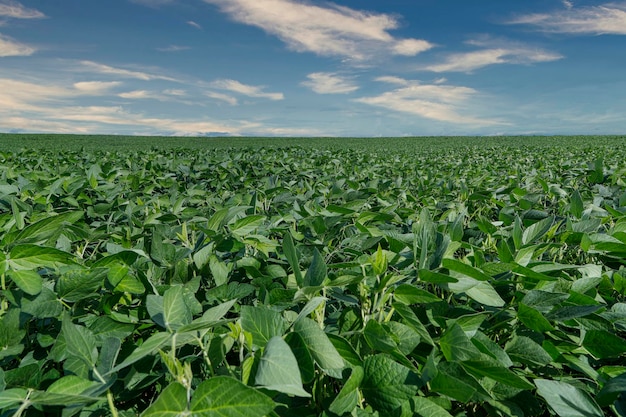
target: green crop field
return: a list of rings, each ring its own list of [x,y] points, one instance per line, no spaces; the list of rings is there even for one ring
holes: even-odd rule
[[[144,416],[148,417],[377,416],[626,416],[626,202],[626,137],[562,137],[321,139],[84,137],[55,135],[1,135],[0,140],[0,404],[1,416]]]

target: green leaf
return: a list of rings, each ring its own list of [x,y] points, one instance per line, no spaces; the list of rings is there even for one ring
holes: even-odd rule
[[[444,274],[424,269],[420,269],[418,275],[420,281],[428,282],[430,283],[441,284],[458,282],[458,279]]]
[[[98,382],[92,381],[73,375],[69,375],[61,378],[57,380],[49,386],[46,392],[50,393],[63,394],[80,394],[96,386],[100,385]]]
[[[216,376],[200,384],[192,396],[191,407],[192,417],[262,417],[267,415],[274,409],[275,405],[271,399],[258,391],[245,385],[231,377]]]
[[[583,347],[593,355],[596,359],[603,359],[617,357],[626,352],[626,341],[613,333],[603,330],[587,330],[582,343]]]
[[[416,304],[420,304],[438,302],[443,301],[438,297],[431,293],[425,290],[421,289],[409,284],[402,284],[395,289],[394,294],[394,298],[400,302],[407,305]]]
[[[417,396],[411,399],[413,407],[412,407],[417,416],[424,417],[451,417],[453,416],[443,408],[429,399],[430,398],[426,398]]]
[[[49,318],[55,318],[62,314],[63,308],[61,302],[53,291],[45,287],[43,287],[41,292],[32,301],[23,297],[21,305],[22,312],[32,315],[33,317],[42,319]]]
[[[438,371],[434,378],[430,381],[430,387],[431,391],[450,397],[463,403],[467,403],[471,401],[486,401],[491,399],[475,378],[465,372],[460,364],[452,362],[441,362],[438,367]]]
[[[392,306],[396,311],[402,318],[405,324],[407,325],[417,332],[422,340],[423,341],[430,344],[430,345],[435,346],[435,343],[432,339],[428,331],[410,307],[403,304],[397,303],[393,303]]]
[[[84,217],[84,212],[80,211],[73,211],[51,216],[32,224],[23,229],[18,235],[13,243],[42,243],[54,236],[58,236],[63,229],[63,226],[75,223]]]
[[[283,238],[283,250],[288,262],[292,269],[294,273],[298,286],[301,287],[304,285],[304,280],[302,274],[300,270],[298,257],[296,249],[291,235],[288,231]]]
[[[600,406],[607,406],[613,403],[621,396],[623,397],[626,390],[626,373],[622,373],[622,374],[611,379],[603,386],[600,392],[596,395],[596,400]]]
[[[26,389],[18,388],[12,388],[0,392],[0,410],[5,410],[14,407],[16,407],[26,399],[28,392]]]
[[[482,353],[472,343],[460,326],[454,323],[442,336],[439,343],[442,352],[448,361],[462,361],[480,358]]]
[[[501,307],[505,305],[505,302],[493,287],[492,285],[486,282],[479,282],[478,284],[466,290],[465,292],[469,297],[478,302],[484,305],[494,307]]]
[[[159,396],[141,415],[141,417],[178,417],[184,415],[187,410],[187,391],[185,387],[178,382],[174,382],[169,385],[163,390]]]
[[[359,394],[358,390],[364,378],[364,371],[362,367],[353,367],[350,376],[342,388],[328,408],[330,411],[338,415],[342,415],[351,411],[356,408],[359,403]]]
[[[540,312],[533,308],[529,307],[522,303],[518,304],[518,317],[521,322],[527,327],[532,330],[542,333],[554,330],[554,327],[550,323]]]
[[[578,190],[574,190],[571,196],[570,203],[570,212],[575,218],[580,219],[583,213],[584,207],[582,198]]]
[[[367,357],[364,362],[364,376],[362,384],[362,393],[368,403],[376,410],[387,415],[402,406],[404,402],[410,400],[416,394],[422,383],[419,377],[408,368],[394,361],[384,354],[375,355]]]
[[[372,258],[372,267],[375,275],[380,275],[384,274],[387,270],[388,264],[387,258],[379,243],[376,254]]]
[[[236,221],[230,228],[231,232],[239,236],[245,236],[250,234],[254,232],[258,227],[262,225],[266,217],[262,215],[252,215],[240,219]]]
[[[152,356],[157,354],[160,349],[169,344],[173,336],[171,333],[165,332],[160,332],[152,335],[140,345],[126,358],[119,364],[109,371],[107,374],[111,374],[131,365],[147,356]]]
[[[70,302],[76,302],[88,297],[97,295],[98,291],[101,287],[108,272],[105,268],[90,269],[79,269],[70,269],[62,273],[57,282],[56,288],[58,297],[65,301]]]
[[[343,359],[326,334],[319,326],[316,322],[308,318],[303,318],[294,324],[294,330],[301,336],[315,361],[325,373],[333,377],[338,378],[342,378],[341,370],[346,366]]]
[[[552,360],[551,356],[537,343],[531,339],[525,336],[514,336],[506,345],[505,350],[512,360],[520,362],[528,365],[545,366],[549,364]]]
[[[364,329],[363,334],[367,343],[374,351],[385,352],[391,352],[398,349],[398,347],[396,343],[382,326],[376,320],[370,319],[367,323]]]
[[[30,270],[15,270],[7,272],[11,279],[21,290],[30,295],[35,295],[39,294],[42,290],[43,284],[43,280],[41,276],[36,271]]]
[[[544,398],[550,407],[561,417],[603,417],[604,413],[591,397],[585,392],[567,383],[558,381],[541,379],[537,379],[533,381],[537,387],[537,393]]]
[[[525,246],[533,243],[538,240],[542,237],[549,231],[552,226],[554,222],[554,217],[550,216],[533,224],[526,229],[523,233],[522,238],[522,245]]]
[[[297,361],[289,345],[279,336],[275,336],[270,339],[264,349],[258,368],[255,379],[255,384],[266,389],[300,397],[310,397],[310,394],[303,389],[302,380]]]
[[[15,246],[11,249],[7,263],[10,268],[16,270],[33,270],[39,268],[57,268],[61,266],[74,264],[73,255],[54,248],[27,244]]]
[[[191,323],[193,316],[190,306],[185,295],[185,288],[181,286],[173,286],[166,290],[163,297],[163,317],[165,326],[169,331],[174,331],[183,326]]]
[[[297,359],[297,363],[301,374],[302,381],[305,383],[309,383],[315,378],[315,364],[310,352],[301,336],[297,333],[291,332],[286,335],[285,340],[293,353]]]
[[[484,355],[479,360],[470,360],[461,362],[461,364],[468,373],[478,377],[487,377],[506,385],[516,388],[529,390],[533,388],[533,385],[523,378],[503,366],[498,362]]]
[[[353,366],[362,366],[362,359],[351,344],[346,339],[336,335],[332,334],[328,334],[327,336],[342,358],[349,364]]]
[[[91,368],[94,367],[98,357],[98,352],[96,348],[96,340],[93,334],[90,330],[83,326],[73,324],[68,314],[63,319],[61,331],[65,339],[67,352],[70,356],[74,356],[78,358]]]
[[[314,248],[313,253],[313,257],[312,262],[308,269],[304,278],[303,284],[305,287],[309,286],[313,286],[313,287],[322,285],[323,282],[327,275],[327,267],[322,257],[317,248]]]
[[[242,329],[252,334],[254,345],[261,348],[265,346],[270,339],[275,336],[282,336],[286,326],[283,317],[277,311],[264,307],[242,306],[240,316]]]
[[[479,281],[487,281],[491,280],[491,277],[478,269],[459,261],[455,259],[446,258],[442,262],[443,267],[456,272],[475,279]]]

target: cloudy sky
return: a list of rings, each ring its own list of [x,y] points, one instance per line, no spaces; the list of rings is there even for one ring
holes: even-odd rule
[[[507,1],[425,0],[27,0],[0,0],[0,132],[37,132],[174,135],[357,136],[545,134],[621,134],[626,132],[626,1],[544,0]]]

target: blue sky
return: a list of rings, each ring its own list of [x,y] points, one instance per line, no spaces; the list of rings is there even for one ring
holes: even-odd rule
[[[359,136],[541,134],[624,134],[626,130],[626,1],[540,0],[511,1],[419,0],[157,0],[0,0],[0,132],[34,132],[161,135]]]

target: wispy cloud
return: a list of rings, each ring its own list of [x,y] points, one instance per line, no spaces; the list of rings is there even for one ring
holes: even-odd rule
[[[260,86],[255,86],[244,84],[238,81],[230,79],[222,79],[211,82],[210,86],[214,88],[225,90],[252,97],[261,98],[265,98],[276,101],[285,99],[283,93],[274,93],[264,92],[264,87]]]
[[[335,73],[321,72],[315,72],[307,75],[308,80],[301,83],[301,85],[308,87],[318,94],[346,94],[358,90],[359,88],[351,79],[341,76]]]
[[[188,46],[174,45],[168,45],[170,46],[157,48],[155,49],[162,52],[178,52],[188,50],[192,48]]]
[[[484,38],[465,42],[469,45],[484,48],[478,50],[467,52],[451,54],[446,57],[443,62],[425,66],[420,69],[436,72],[470,72],[487,66],[499,64],[522,64],[526,65],[536,63],[555,61],[561,59],[562,55],[539,48],[519,43]]]
[[[362,61],[377,55],[386,55],[391,54],[412,56],[434,47],[431,43],[418,39],[402,39],[392,36],[388,31],[399,28],[399,22],[395,16],[380,13],[360,11],[332,3],[308,3],[291,0],[204,0],[205,2],[217,5],[221,11],[227,14],[234,20],[241,23],[258,27],[271,34],[276,36],[286,43],[290,49],[300,52],[311,52],[324,56],[335,56],[353,60]]]
[[[105,94],[110,92],[110,90],[121,85],[121,82],[109,81],[86,81],[84,82],[78,82],[73,84],[74,88],[82,93],[92,95],[100,95]]]
[[[226,94],[210,91],[208,91],[204,93],[207,97],[221,101],[223,101],[231,105],[232,106],[234,106],[238,104],[238,100],[236,98]]]
[[[485,119],[468,114],[470,106],[466,104],[469,99],[477,94],[476,90],[467,87],[437,84],[423,84],[417,81],[388,76],[377,78],[377,81],[393,84],[399,86],[394,90],[385,92],[377,96],[365,97],[353,100],[356,102],[384,108],[394,111],[415,115],[433,120],[463,125],[484,126],[503,124],[499,121]]]
[[[36,52],[37,48],[24,44],[4,35],[0,34],[0,57],[17,56],[29,56]]]
[[[154,80],[163,80],[175,82],[179,82],[174,78],[163,75],[140,71],[119,68],[99,63],[91,61],[81,61],[80,64],[83,68],[88,70],[93,73],[104,74],[116,76],[123,78],[129,78],[147,81]]]
[[[626,35],[626,2],[622,1],[595,6],[579,7],[568,7],[566,2],[566,10],[558,10],[551,13],[545,13],[531,14],[520,16],[508,22],[511,24],[523,24],[537,27],[541,31],[553,33],[580,34],[589,34],[598,35],[605,34]]]
[[[190,21],[192,20],[186,22],[187,24],[199,30],[201,30],[203,29],[201,25],[194,21]]]
[[[0,17],[14,18],[19,19],[35,19],[47,17],[43,13],[35,9],[26,8],[20,3],[16,1],[0,1]]]

